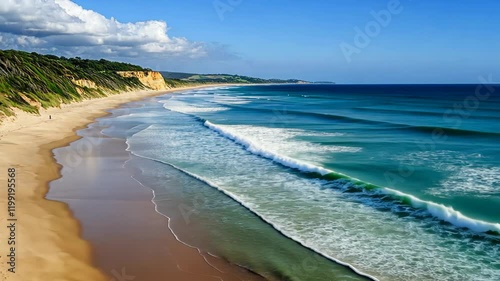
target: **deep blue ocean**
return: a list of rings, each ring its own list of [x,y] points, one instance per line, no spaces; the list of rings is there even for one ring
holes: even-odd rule
[[[177,212],[180,219],[171,225],[175,233],[177,223],[180,238],[217,256],[246,267],[270,279],[281,280],[357,280],[364,276],[382,280],[500,280],[500,85],[333,85],[271,85],[209,88],[166,95],[130,105],[104,120],[111,127],[103,132],[114,137],[125,137],[133,158],[127,163],[142,170],[134,178],[155,191],[157,210],[167,215]]]

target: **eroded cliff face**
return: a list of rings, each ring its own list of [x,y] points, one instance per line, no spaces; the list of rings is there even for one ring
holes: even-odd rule
[[[93,89],[96,89],[97,87],[95,83],[96,82],[90,81],[92,80],[82,79],[76,79],[78,80],[73,79],[72,82],[76,85],[81,87],[85,87]]]
[[[160,73],[155,71],[119,71],[118,74],[124,77],[137,77],[141,83],[150,88],[154,90],[162,90],[169,89]]]

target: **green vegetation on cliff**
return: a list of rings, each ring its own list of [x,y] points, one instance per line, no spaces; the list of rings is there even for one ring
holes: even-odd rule
[[[68,103],[98,97],[129,90],[152,88],[150,81],[144,81],[144,74],[121,75],[117,72],[133,72],[152,71],[136,65],[105,60],[93,60],[77,58],[69,58],[10,50],[0,50],[0,117],[13,115],[12,108],[18,108],[27,112],[38,113],[39,108],[56,107],[63,103]],[[199,74],[168,72],[161,72],[163,79],[159,76],[160,81],[165,81],[167,88],[176,88],[186,86],[223,83],[237,84],[282,83],[300,83],[305,81],[293,79],[288,80],[272,79],[264,79],[245,76],[224,74]],[[155,85],[158,81],[153,81]]]
[[[265,79],[246,76],[226,74],[197,74],[191,73],[169,72],[164,71],[160,73],[165,78],[167,85],[168,83],[189,84],[200,84],[217,83],[240,84],[253,84],[276,83],[308,83],[305,81],[294,79],[282,80],[284,79]]]
[[[34,113],[38,112],[38,105],[44,108],[58,106],[62,103],[68,103],[85,99],[104,96],[108,93],[115,93],[129,89],[145,88],[143,84],[135,77],[126,78],[119,75],[115,71],[146,71],[142,67],[134,65],[104,60],[91,60],[76,58],[68,58],[9,50],[5,51],[0,50],[0,114],[12,115],[12,108],[17,108]]]

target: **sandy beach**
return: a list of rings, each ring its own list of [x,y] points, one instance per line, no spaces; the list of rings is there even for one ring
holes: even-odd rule
[[[8,265],[10,249],[8,244],[3,242],[0,246],[0,280],[112,280],[117,276],[112,272],[105,272],[95,266],[93,245],[81,238],[82,231],[87,231],[73,216],[72,212],[65,203],[45,199],[49,182],[60,177],[60,167],[54,160],[52,150],[58,147],[65,146],[79,138],[74,132],[83,128],[96,118],[107,114],[107,110],[128,102],[165,93],[165,91],[130,92],[99,99],[88,100],[41,111],[39,116],[17,111],[16,120],[4,120],[0,126],[0,156],[2,160],[0,178],[0,182],[7,184],[9,168],[15,168],[15,196],[15,228],[14,232],[0,231],[0,241],[7,241],[9,235],[15,237],[15,264]],[[173,255],[180,257],[175,262],[181,269],[183,265],[194,267],[197,274],[214,276],[214,268],[207,265],[196,249],[189,248],[176,240],[166,227],[166,219],[155,212],[150,191],[137,189],[133,186],[128,186],[129,196],[135,196],[135,204],[131,207],[124,207],[120,210],[130,213],[131,220],[139,218],[133,216],[138,210],[148,218],[149,239],[163,239],[159,242],[169,245],[170,252],[166,254],[145,244],[140,245],[154,252],[155,257]],[[138,255],[127,261],[126,255],[134,251],[134,245],[129,252],[105,252],[111,245],[105,243],[99,246],[104,247],[97,258],[100,264],[113,264],[113,259],[121,257],[118,261],[124,264],[142,257],[142,264],[149,264],[143,256]],[[5,225],[2,229],[9,225],[7,221],[8,188],[0,188],[0,219]],[[148,267],[152,270],[165,266],[165,273],[176,271],[175,268],[156,262]],[[140,280],[170,280],[149,276]],[[232,275],[224,280],[243,280]],[[131,227],[129,233],[133,233],[134,225],[137,221],[123,228]],[[132,236],[125,242],[133,243],[137,237]],[[177,88],[169,91],[180,91],[188,88]],[[176,280],[198,280],[191,278],[181,278]],[[116,272],[121,272],[122,268],[116,268]],[[232,265],[225,265],[231,271]],[[90,233],[97,230],[89,228]],[[139,222],[135,227],[142,227]],[[9,268],[16,273],[9,272]]]

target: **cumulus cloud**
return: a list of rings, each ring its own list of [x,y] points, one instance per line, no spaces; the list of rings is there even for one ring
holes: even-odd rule
[[[180,56],[194,58],[206,57],[209,49],[205,43],[194,42],[182,37],[169,37],[167,23],[163,21],[149,21],[129,23],[122,23],[113,18],[108,18],[94,11],[85,9],[69,0],[1,0],[0,7],[0,47],[56,53],[69,56],[87,54],[93,56],[105,55],[116,57],[130,57],[148,55],[167,57],[176,57]]]

